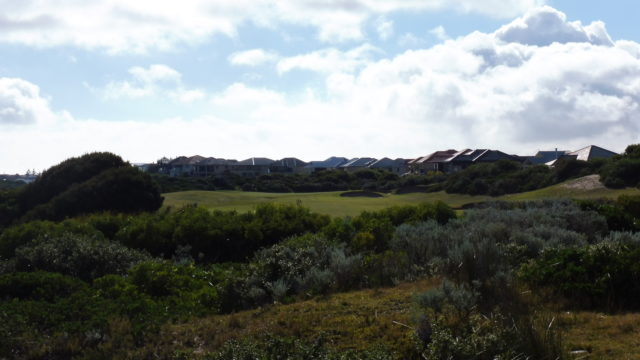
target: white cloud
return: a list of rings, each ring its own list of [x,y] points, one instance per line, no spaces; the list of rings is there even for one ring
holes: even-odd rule
[[[48,100],[41,96],[39,87],[27,81],[16,78],[0,78],[0,127],[11,125],[26,125],[49,121],[57,116],[50,108]]]
[[[217,33],[232,37],[237,36],[239,26],[250,22],[260,27],[273,28],[284,25],[314,26],[319,40],[330,42],[360,40],[364,39],[363,24],[372,19],[402,11],[421,12],[451,10],[505,18],[517,16],[533,6],[545,4],[546,0],[332,0],[328,1],[306,0],[190,0],[182,3],[169,0],[100,0],[92,1],[60,0],[56,1],[22,0],[0,2],[0,41],[40,47],[48,47],[68,45],[91,49],[103,49],[111,53],[132,52],[146,52],[151,49],[168,50],[179,44],[190,44],[201,43]],[[390,31],[389,23],[383,23],[381,36]]]
[[[404,34],[398,38],[398,44],[403,47],[406,48],[415,48],[424,45],[426,42],[422,39],[419,38],[419,37],[412,33],[406,33]]]
[[[598,45],[614,45],[605,28],[604,23],[600,22],[594,22],[588,26],[584,26],[578,21],[570,22],[566,20],[566,15],[551,7],[546,6],[531,10],[523,17],[499,29],[496,34],[497,38],[507,42],[517,42],[528,45],[546,46],[554,42],[562,43],[575,42],[586,42]]]
[[[376,23],[376,30],[380,39],[384,41],[388,40],[393,34],[394,32],[394,25],[393,21],[388,20],[383,17],[379,17]]]
[[[449,39],[449,37],[446,32],[445,28],[443,26],[439,26],[429,31],[430,34],[434,36],[438,39],[442,41],[445,41]]]
[[[278,55],[274,52],[267,51],[262,49],[253,49],[234,53],[229,56],[229,62],[233,65],[256,66],[275,61],[278,59]]]
[[[351,72],[359,68],[372,61],[373,55],[381,52],[381,50],[369,44],[364,44],[348,51],[343,51],[333,48],[319,50],[306,54],[283,58],[277,63],[277,69],[279,73],[285,73],[296,69],[313,71],[326,73],[337,72]]]
[[[640,43],[621,41],[600,45],[587,36],[581,41],[566,41],[566,31],[555,32],[558,41],[545,41],[546,45],[532,45],[527,41],[505,41],[503,29],[516,28],[532,16],[533,12],[493,33],[474,33],[427,48],[407,51],[394,57],[375,59],[367,49],[347,51],[332,49],[280,60],[281,71],[304,69],[319,71],[326,79],[324,89],[304,89],[301,95],[291,95],[267,88],[255,88],[243,83],[236,83],[212,97],[207,115],[193,119],[168,119],[156,123],[130,122],[82,121],[62,118],[48,111],[56,124],[13,126],[0,133],[0,143],[9,150],[0,152],[0,164],[21,169],[41,166],[21,163],[11,157],[30,142],[39,144],[38,150],[28,149],[26,157],[51,164],[68,156],[95,150],[114,151],[133,161],[151,161],[165,155],[172,156],[198,154],[209,156],[239,158],[254,156],[282,157],[296,156],[306,160],[317,160],[330,156],[416,157],[438,149],[484,147],[525,155],[540,149],[566,148],[575,149],[593,143],[621,152],[627,144],[640,142]],[[43,99],[28,86],[10,98]],[[158,78],[150,68],[142,69],[129,82]],[[159,78],[171,82],[178,78],[169,71],[158,71]],[[524,31],[518,39],[532,39],[536,37]],[[565,29],[573,24],[564,19],[558,28]],[[141,133],[145,139],[144,150],[139,145]]]
[[[145,68],[137,66],[129,69],[131,80],[116,81],[110,82],[100,91],[106,100],[114,100],[122,98],[139,98],[155,96],[159,96],[168,97],[186,103],[203,99],[206,95],[204,91],[199,89],[188,89],[184,87],[182,80],[182,76],[178,71],[166,65],[160,64],[155,64]]]

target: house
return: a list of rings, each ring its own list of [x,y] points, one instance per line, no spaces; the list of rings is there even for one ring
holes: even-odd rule
[[[557,159],[547,162],[546,165],[553,166],[560,159],[571,159],[583,161],[588,161],[594,159],[605,159],[610,158],[618,154],[612,151],[594,145],[590,145],[584,148],[571,152],[567,153]]]
[[[545,164],[551,161],[553,161],[569,153],[570,152],[566,150],[562,150],[558,151],[557,149],[553,151],[539,151],[533,156],[524,156],[524,163],[528,165],[534,165]]]
[[[444,162],[448,159],[455,155],[458,151],[451,149],[444,151],[437,151],[433,153],[426,156],[411,160],[408,164],[409,168],[412,173],[419,174],[425,174],[430,171],[443,171]]]
[[[205,158],[201,156],[198,155],[190,157],[181,156],[171,161],[167,165],[168,169],[168,174],[171,176],[194,176],[196,171],[196,165]]]
[[[364,157],[366,158],[354,158],[339,166],[339,168],[345,171],[353,172],[359,170],[367,168],[373,163],[378,160],[374,158],[370,158]]]
[[[408,160],[398,158],[394,160],[386,157],[369,164],[369,168],[389,171],[396,174],[400,175],[406,173],[408,168],[407,167]]]
[[[237,160],[230,160],[219,158],[215,158],[211,157],[201,160],[196,166],[194,176],[221,176],[230,172],[231,167],[238,163]]]
[[[340,165],[346,164],[349,160],[343,157],[331,157],[323,161],[312,161],[302,168],[300,172],[309,173],[326,170],[334,169],[338,169]]]
[[[253,157],[248,159],[238,162],[229,167],[229,171],[233,174],[248,177],[256,177],[261,175],[270,174],[270,166],[275,162],[272,159],[256,157]]]
[[[483,163],[496,162],[502,160],[521,161],[521,158],[515,155],[510,155],[498,150],[482,149],[474,149],[476,150],[466,149],[458,152],[448,159],[444,160],[442,171],[449,173],[462,170],[474,164]]]
[[[302,168],[308,164],[301,160],[294,157],[287,157],[289,158],[284,158],[273,162],[270,166],[270,173],[293,173],[297,172],[297,170]]]

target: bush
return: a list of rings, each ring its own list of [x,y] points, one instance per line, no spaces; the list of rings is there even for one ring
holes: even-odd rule
[[[636,310],[640,308],[638,300],[640,296],[640,243],[640,237],[636,235],[614,233],[599,244],[578,248],[550,249],[544,252],[542,257],[533,261],[522,267],[520,277],[532,285],[551,288],[555,293],[569,300],[576,306],[590,309],[623,310]]]
[[[63,192],[54,196],[49,202],[41,204],[28,211],[22,219],[27,220],[45,219],[50,220],[61,220],[65,218],[79,215],[105,211],[128,213],[135,213],[143,211],[155,211],[162,205],[163,199],[160,195],[159,189],[149,175],[133,167],[122,167],[107,170],[82,183],[72,185]]]
[[[40,271],[34,272],[19,272],[8,274],[0,275],[0,300],[10,300],[14,299],[53,302],[59,299],[68,297],[77,292],[88,289],[88,285],[84,282],[76,278],[58,274]]]
[[[0,259],[9,259],[15,256],[15,251],[18,247],[23,246],[46,237],[58,237],[68,233],[73,234],[99,238],[101,234],[88,224],[75,220],[67,220],[57,223],[49,221],[35,221],[14,226],[5,230],[0,236]]]
[[[133,265],[151,259],[148,254],[128,248],[118,243],[102,239],[66,233],[60,236],[50,238],[46,236],[16,249],[13,261],[16,271],[33,271],[40,270],[52,272],[56,272],[89,281],[107,274],[119,274],[124,275]]]
[[[459,172],[455,173],[449,175],[444,182],[444,188],[447,193],[461,193],[473,195],[478,195],[487,194],[493,196],[497,196],[509,193],[514,193],[534,190],[548,186],[553,184],[556,177],[553,170],[544,165],[526,166],[518,162],[506,160],[502,160],[492,163],[482,163],[473,165]]]
[[[119,168],[129,166],[119,156],[109,153],[99,153],[97,152],[84,155],[77,158],[71,158],[63,162],[44,171],[36,180],[21,190],[18,196],[21,212],[24,213],[38,205],[43,204],[48,202],[56,196],[64,192],[74,184],[80,184],[110,169]]]
[[[622,155],[613,157],[605,165],[601,167],[600,172],[602,182],[608,187],[616,188],[629,187],[635,187],[640,186],[640,156],[638,156],[640,144],[629,145]]]

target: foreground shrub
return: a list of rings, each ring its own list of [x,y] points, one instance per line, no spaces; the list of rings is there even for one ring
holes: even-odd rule
[[[394,354],[384,349],[373,346],[371,350],[363,351],[339,351],[331,349],[323,340],[321,337],[314,343],[306,343],[298,339],[292,338],[275,337],[271,336],[258,340],[251,340],[247,339],[240,341],[231,341],[225,344],[221,350],[215,353],[206,355],[206,359],[213,360],[244,359],[267,360],[278,359],[301,360],[390,360],[397,358],[397,354]]]
[[[614,233],[602,243],[580,248],[550,249],[544,252],[541,258],[537,259],[522,267],[520,277],[532,285],[551,288],[557,294],[571,301],[574,306],[591,309],[620,310],[636,310],[640,308],[640,240],[638,235]]]

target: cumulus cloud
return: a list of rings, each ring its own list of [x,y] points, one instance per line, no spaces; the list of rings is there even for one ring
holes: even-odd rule
[[[319,50],[306,54],[282,58],[277,64],[277,69],[280,74],[285,73],[296,69],[313,71],[326,73],[337,72],[350,72],[355,70],[372,61],[373,55],[383,51],[369,44],[365,44],[347,51],[343,51],[333,48]]]
[[[553,8],[546,6],[547,7],[538,8],[531,10],[523,17],[503,27],[497,31],[496,35],[498,39],[508,42],[516,42],[529,45],[545,46],[555,42],[561,43],[578,42],[586,42],[598,45],[614,45],[606,30],[604,23],[598,21],[594,22],[587,26],[583,26],[580,21],[568,22],[565,14]]]
[[[42,97],[38,86],[22,79],[14,78],[0,78],[0,127],[7,125],[26,125],[49,121],[56,116],[50,108],[48,100]]]
[[[29,139],[48,148],[56,144],[76,155],[84,151],[107,150],[119,153],[133,161],[151,161],[163,155],[173,156],[189,154],[237,158],[256,156],[280,157],[297,156],[306,160],[317,160],[330,156],[416,157],[439,149],[475,147],[492,148],[523,155],[557,147],[576,149],[593,143],[621,152],[627,144],[640,142],[640,44],[629,41],[598,42],[592,37],[567,37],[567,29],[576,27],[562,14],[543,7],[514,21],[493,33],[474,33],[427,48],[408,50],[394,57],[386,57],[372,49],[326,50],[282,59],[275,65],[283,74],[296,68],[317,71],[326,78],[323,88],[306,89],[293,95],[267,88],[257,88],[238,82],[212,96],[207,115],[193,119],[167,119],[156,123],[65,120],[57,116],[57,126],[12,126],[9,131],[0,131],[0,143],[12,150],[0,153],[0,164],[12,163],[10,154],[20,147],[19,139]],[[131,72],[130,82],[156,81],[175,82],[178,77],[170,70],[154,71],[150,67]],[[536,29],[529,19],[554,15],[563,22],[542,42],[534,41]],[[506,29],[524,28],[518,38],[505,38]],[[163,139],[147,142],[143,151],[138,145],[141,132],[149,139]],[[19,90],[28,99],[41,97],[32,91]],[[578,28],[586,34],[594,28],[588,25]],[[605,39],[609,37],[604,31],[598,38]]]
[[[160,64],[154,64],[146,68],[137,66],[129,69],[131,79],[127,80],[109,82],[101,91],[105,100],[113,100],[123,98],[138,98],[154,96],[165,96],[183,102],[190,102],[202,99],[206,96],[204,91],[197,89],[189,89],[185,88],[182,82],[182,75],[174,69],[166,65]]]
[[[103,49],[112,53],[131,52],[145,52],[151,49],[169,50],[179,44],[192,44],[202,42],[216,34],[235,37],[240,26],[250,22],[260,27],[273,28],[284,25],[314,26],[317,30],[317,37],[323,41],[333,42],[364,39],[363,25],[372,19],[402,11],[436,11],[451,10],[507,18],[519,15],[531,7],[544,4],[547,0],[332,0],[328,1],[306,0],[192,0],[185,2],[177,2],[170,0],[106,0],[90,1],[60,0],[53,2],[45,2],[36,0],[0,1],[0,41],[42,47],[69,45],[92,49]],[[378,29],[383,37],[391,31],[390,23],[384,21]]]
[[[233,65],[256,66],[271,62],[272,62],[278,59],[278,55],[274,52],[268,51],[261,49],[251,49],[253,50],[248,50],[234,53],[229,56],[229,62]]]

